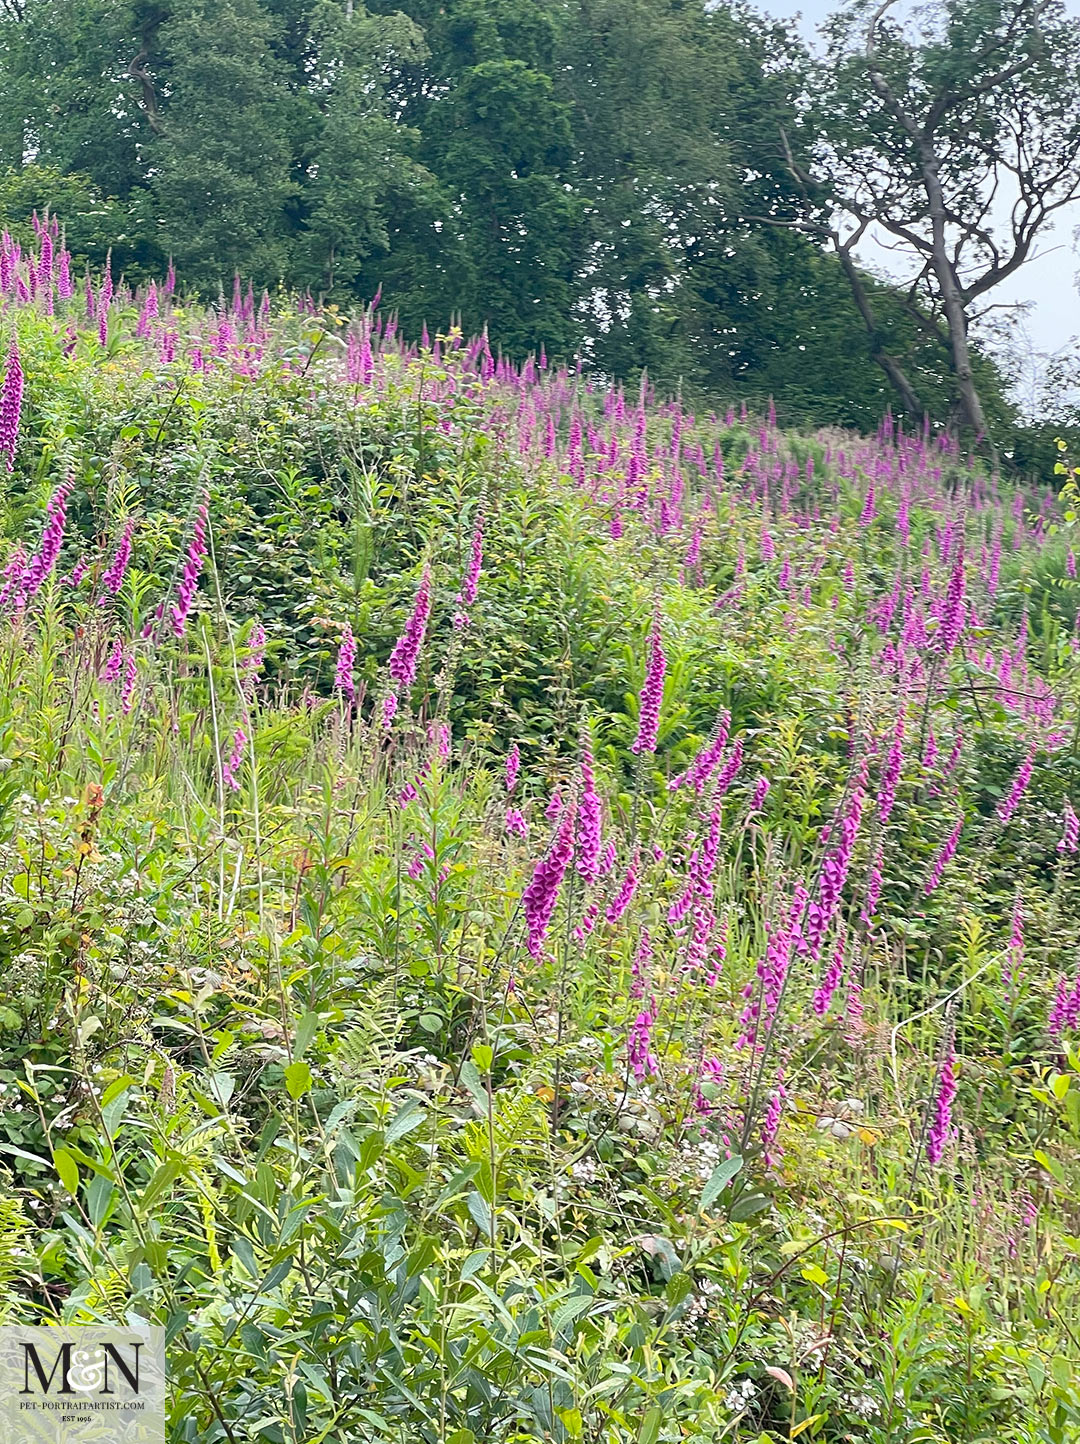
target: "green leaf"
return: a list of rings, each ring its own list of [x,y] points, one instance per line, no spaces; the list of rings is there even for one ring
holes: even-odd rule
[[[474,1191],[469,1194],[467,1201],[467,1207],[470,1215],[477,1226],[486,1237],[490,1237],[493,1225],[493,1216],[488,1204],[479,1192]]]
[[[244,1234],[237,1234],[231,1242],[231,1251],[251,1278],[258,1278],[260,1272],[251,1241]]]
[[[394,1143],[422,1124],[425,1116],[424,1111],[415,1100],[409,1100],[402,1107],[395,1116],[386,1130],[385,1139],[387,1146]]]
[[[297,1025],[294,1042],[294,1055],[296,1059],[302,1059],[318,1029],[320,1021],[318,1013],[309,1011],[302,1016]]]
[[[470,1060],[466,1060],[461,1067],[460,1080],[469,1092],[481,1113],[486,1113],[488,1106],[488,1096],[487,1091],[482,1082],[476,1065]]]
[[[571,1323],[586,1312],[594,1302],[594,1295],[590,1293],[573,1295],[559,1307],[552,1318],[552,1329],[554,1333],[558,1334]]]
[[[728,1216],[733,1222],[740,1222],[745,1221],[770,1206],[771,1200],[767,1195],[756,1193],[742,1195],[735,1201],[730,1210]]]
[[[140,1205],[148,1213],[155,1203],[184,1171],[185,1164],[183,1159],[174,1158],[160,1165],[151,1178],[140,1199]]]
[[[1033,1154],[1034,1160],[1060,1183],[1065,1184],[1065,1171],[1060,1162],[1051,1158],[1041,1150],[1035,1150]]]
[[[61,1182],[70,1195],[77,1196],[80,1179],[78,1167],[74,1159],[66,1149],[61,1147],[54,1150],[52,1155],[55,1168]]]
[[[295,1101],[308,1092],[312,1085],[312,1074],[309,1065],[298,1058],[284,1069],[284,1078],[289,1096]]]
[[[654,1404],[648,1409],[643,1418],[637,1437],[637,1444],[656,1444],[663,1419],[663,1411],[659,1405]]]
[[[743,1160],[741,1156],[735,1155],[716,1167],[708,1180],[702,1194],[700,1205],[702,1211],[708,1210],[723,1190],[734,1178],[742,1168]]]

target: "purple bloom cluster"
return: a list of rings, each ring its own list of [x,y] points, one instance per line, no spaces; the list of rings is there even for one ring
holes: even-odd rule
[[[199,579],[207,552],[207,535],[209,514],[207,501],[203,499],[199,506],[188,552],[181,578],[177,588],[177,600],[169,612],[174,633],[178,638],[183,636]]]
[[[234,734],[231,751],[222,763],[222,776],[224,785],[235,791],[240,791],[240,784],[237,775],[243,756],[243,751],[248,739],[243,729],[237,728]]]
[[[8,472],[12,471],[18,438],[24,385],[24,376],[17,344],[13,339],[9,349],[5,377],[0,393],[0,455]]]
[[[537,863],[532,877],[522,897],[522,905],[527,927],[529,952],[534,958],[541,955],[543,942],[554,912],[563,878],[573,856],[574,840],[575,805],[572,800],[564,806],[554,840],[548,854]]]
[[[1080,818],[1074,810],[1069,799],[1064,802],[1063,823],[1063,835],[1057,845],[1057,851],[1061,852],[1076,853],[1080,844]]]
[[[581,789],[577,822],[578,826],[576,860],[577,871],[588,886],[595,883],[600,875],[600,860],[602,844],[601,800],[596,790],[592,754],[587,746],[583,749],[580,767],[581,777]]]
[[[893,738],[881,779],[877,802],[878,827],[884,832],[893,811],[903,760],[904,718],[902,710],[898,713],[894,729]]]
[[[464,606],[472,606],[476,601],[483,560],[483,531],[484,519],[482,515],[477,519],[472,538],[469,566],[457,600]]]
[[[355,696],[354,668],[357,645],[350,624],[347,623],[342,633],[336,665],[334,687],[352,702]]]
[[[730,724],[730,713],[725,711],[718,717],[712,736],[699,751],[687,769],[669,782],[669,790],[676,790],[685,785],[692,785],[696,792],[700,795],[720,760],[727,741]]]
[[[804,929],[803,946],[813,959],[818,957],[829,927],[838,909],[850,866],[855,843],[858,834],[865,798],[861,789],[856,789],[848,809],[841,823],[839,840],[827,852],[822,864],[817,900],[808,905]]]
[[[102,582],[105,593],[115,596],[119,593],[131,559],[134,522],[129,520],[125,527],[111,562],[103,577]],[[100,604],[104,605],[107,599],[104,594],[100,599]]]
[[[946,1146],[953,1132],[952,1119],[952,1105],[957,1089],[955,1070],[955,1056],[950,1046],[947,1050],[941,1068],[933,1115],[927,1134],[927,1156],[931,1164],[937,1165],[941,1162]]]
[[[640,708],[638,732],[631,749],[634,754],[655,753],[659,726],[659,717],[663,694],[663,685],[666,668],[666,658],[662,645],[660,614],[658,607],[654,616],[649,638],[649,653],[645,679],[640,698]]]
[[[937,641],[939,650],[943,656],[948,657],[956,647],[963,632],[966,618],[965,593],[965,571],[963,554],[961,550],[951,573],[942,611]]]
[[[610,924],[615,924],[626,912],[634,898],[639,880],[640,858],[639,848],[634,854],[621,884],[606,912],[606,921]]]
[[[431,608],[431,593],[430,570],[425,568],[409,619],[391,654],[388,666],[389,673],[400,689],[409,689],[414,682]]]
[[[651,1046],[652,1030],[656,1019],[654,1012],[647,1008],[638,1013],[630,1030],[628,1041],[628,1050],[630,1065],[635,1077],[639,1082],[657,1071],[658,1063]]]
[[[754,999],[754,983],[748,983],[743,990],[746,1005],[740,1019],[741,1034],[736,1046],[741,1049],[749,1045],[757,1046],[759,1039],[769,1028],[775,1016],[795,952],[801,943],[803,919],[806,913],[809,895],[801,880],[794,888],[790,905],[783,919],[769,928],[765,957],[759,961],[756,971],[761,991],[760,999]]]
[[[965,820],[962,813],[957,819],[953,829],[936,856],[932,865],[930,873],[924,886],[924,894],[929,896],[940,884],[945,868],[952,859],[956,851]]]
[[[1036,748],[1033,744],[1018,771],[1008,794],[998,808],[998,816],[1003,824],[1008,822],[1014,813],[1030,781],[1033,772]]]
[[[812,1003],[814,1011],[819,1017],[824,1016],[828,1011],[833,997],[843,977],[845,959],[846,939],[845,931],[842,926],[839,931],[830,964],[813,997]]]
[[[74,485],[69,481],[57,488],[47,504],[46,517],[38,552],[33,556],[22,579],[23,592],[27,598],[34,596],[55,567],[62,546],[66,519],[66,505]]]
[[[505,768],[505,787],[508,795],[512,795],[518,779],[520,767],[520,752],[519,745],[515,742],[511,747],[506,759]]]

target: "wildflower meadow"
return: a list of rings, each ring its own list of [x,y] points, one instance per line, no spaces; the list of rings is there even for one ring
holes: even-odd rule
[[[0,243],[0,856],[0,1322],[152,1323],[166,1330],[172,1444],[709,1444],[786,1442],[1074,1444],[1080,1439],[1080,652],[1071,439],[1061,438],[1058,474],[1022,487],[941,431],[882,422],[876,436],[788,431],[739,403],[700,415],[648,384],[624,390],[535,355],[511,364],[486,334],[402,334],[377,297],[350,313],[236,285],[211,306],[188,298],[175,272],[133,290],[109,269],[78,273],[57,220],[39,216],[28,244]]]

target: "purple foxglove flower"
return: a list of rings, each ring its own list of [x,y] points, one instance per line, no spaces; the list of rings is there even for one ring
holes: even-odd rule
[[[47,506],[46,519],[39,548],[31,560],[23,578],[24,593],[28,598],[34,596],[55,567],[62,545],[66,519],[66,505],[74,486],[70,481],[62,484],[53,494]]]
[[[714,796],[718,799],[725,795],[741,767],[743,759],[743,743],[741,739],[736,739],[730,755],[720,772],[717,779]]]
[[[12,471],[18,439],[24,384],[24,376],[17,344],[13,339],[9,349],[3,386],[0,390],[0,455],[8,472]]]
[[[222,768],[222,774],[224,785],[235,791],[240,791],[240,784],[237,777],[237,773],[243,758],[244,747],[248,739],[244,731],[238,727],[234,734],[231,751],[223,761]]]
[[[133,653],[128,653],[126,658],[121,699],[122,713],[129,716],[134,706],[137,675],[137,664]]]
[[[770,790],[769,779],[764,775],[760,775],[756,781],[751,799],[751,811],[761,811]]]
[[[937,855],[932,866],[930,874],[924,887],[924,892],[928,897],[939,885],[945,868],[955,854],[965,820],[962,813],[957,820],[951,833]]]
[[[431,607],[430,570],[425,568],[409,619],[391,654],[388,666],[390,675],[402,690],[410,689],[414,681]]]
[[[860,788],[856,789],[848,809],[840,825],[838,842],[828,850],[822,863],[817,900],[808,906],[803,941],[804,948],[814,958],[818,957],[828,929],[839,908],[842,893],[850,867],[851,859],[860,824],[865,797]]]
[[[626,912],[634,898],[639,880],[640,858],[640,848],[634,854],[622,883],[607,910],[605,917],[609,924],[616,924]]]
[[[686,771],[671,779],[668,785],[670,790],[676,790],[685,784],[692,785],[696,792],[700,795],[720,760],[728,737],[730,722],[730,712],[724,711],[717,719],[712,735],[709,740],[699,751]]]
[[[659,609],[656,609],[649,638],[649,653],[645,679],[641,694],[638,732],[630,751],[636,754],[654,753],[657,745],[660,712],[663,695],[663,684],[666,667],[666,657],[663,651]]]
[[[457,600],[464,606],[472,606],[477,599],[479,579],[481,574],[483,557],[483,525],[484,519],[482,515],[477,520],[472,537],[469,567]]]
[[[845,960],[846,936],[845,931],[841,925],[830,964],[813,997],[813,1007],[815,1014],[821,1017],[828,1013],[833,996],[842,980]]]
[[[115,639],[106,663],[102,679],[107,683],[113,683],[120,677],[123,666],[125,654],[123,644],[119,639]]]
[[[902,711],[898,713],[893,735],[893,739],[881,779],[877,802],[877,810],[879,826],[883,833],[895,806],[896,792],[900,777],[903,759],[904,717]]]
[[[952,1105],[957,1089],[955,1070],[955,1056],[950,1045],[946,1052],[939,1075],[937,1095],[934,1101],[934,1111],[927,1135],[927,1156],[930,1163],[936,1165],[940,1163],[953,1130],[952,1119]]]
[[[185,564],[177,590],[177,599],[170,611],[170,618],[174,634],[177,638],[183,637],[207,551],[208,504],[205,498],[199,506]]]
[[[942,612],[937,639],[938,650],[947,658],[958,644],[964,628],[966,618],[964,557],[961,550],[951,574]]]
[[[777,1085],[770,1098],[769,1106],[762,1125],[762,1138],[763,1160],[767,1168],[775,1167],[783,1154],[776,1146],[776,1140],[787,1095],[779,1074]]]
[[[632,999],[638,999],[644,996],[648,983],[649,968],[652,960],[651,938],[648,929],[643,928],[640,935],[638,946],[635,951],[631,966],[631,981],[629,994]]]
[[[563,809],[555,836],[548,854],[537,863],[530,881],[522,896],[522,904],[528,935],[528,949],[533,958],[541,955],[543,942],[556,906],[563,878],[572,858],[576,808],[572,799]]]
[[[521,811],[516,808],[507,808],[505,815],[505,826],[508,833],[524,839],[528,837],[529,833],[528,823]]]
[[[517,742],[514,742],[507,756],[505,766],[505,788],[508,795],[512,795],[517,783],[520,767],[520,751]]]
[[[572,935],[575,942],[582,946],[593,931],[599,914],[600,904],[599,900],[594,900],[585,911],[579,923],[575,928]]]
[[[1062,852],[1076,853],[1080,842],[1080,818],[1074,810],[1069,799],[1066,799],[1064,804],[1063,825],[1064,829],[1062,838],[1057,845],[1057,851]]]
[[[134,522],[128,521],[109,567],[105,573],[102,582],[105,592],[114,596],[119,593],[129,564],[132,552],[132,538]],[[99,605],[105,605],[107,598],[104,594],[99,600]]]
[[[355,696],[354,666],[357,646],[350,624],[346,624],[343,630],[337,659],[334,688],[344,694],[351,704]]]
[[[593,769],[593,757],[587,745],[583,750],[580,767],[581,775],[581,791],[578,811],[577,828],[576,866],[579,874],[587,885],[595,884],[600,875],[600,860],[602,843],[601,822],[601,800],[596,790]]]
[[[630,1064],[635,1077],[640,1082],[648,1075],[654,1074],[658,1067],[658,1061],[652,1051],[651,1044],[652,1029],[655,1022],[655,1014],[649,1009],[643,1009],[637,1015],[631,1028],[628,1041],[628,1051]]]
[[[1030,781],[1034,767],[1034,762],[1037,748],[1033,743],[1024,761],[1019,768],[1009,792],[998,808],[998,816],[1003,824],[1008,822],[1014,813]]]

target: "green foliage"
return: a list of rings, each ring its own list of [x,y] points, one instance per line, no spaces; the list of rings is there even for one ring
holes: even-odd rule
[[[810,81],[808,57],[791,31],[741,5],[681,4],[671,0],[376,0],[367,8],[350,0],[25,0],[0,17],[0,167],[12,173],[0,186],[0,209],[22,223],[27,206],[67,216],[73,251],[137,279],[160,276],[174,257],[182,286],[210,298],[238,272],[272,288],[281,281],[343,305],[382,292],[409,335],[459,319],[468,333],[488,326],[506,355],[585,356],[603,374],[651,381],[710,403],[775,398],[785,422],[872,426],[894,398],[871,356],[884,343],[906,364],[923,404],[944,419],[953,400],[947,360],[924,315],[891,286],[863,278],[877,311],[877,335],[869,335],[838,260],[799,232],[774,226],[802,203],[779,139],[798,135]],[[980,385],[1002,436],[1013,422],[998,373],[979,356]]]
[[[105,345],[69,310],[11,309],[28,380],[18,450],[3,491],[4,569],[18,541],[35,548],[58,479],[73,476],[61,556],[40,590],[0,618],[0,1315],[19,1320],[155,1320],[168,1330],[171,1442],[344,1440],[750,1444],[796,1438],[835,1444],[1072,1444],[1080,1425],[1074,1346],[1080,1321],[1080,1066],[1074,1038],[1052,1039],[1046,1017],[1080,935],[1075,857],[1057,851],[1064,800],[1080,793],[1072,736],[1049,743],[1008,826],[995,813],[1027,751],[1028,718],[985,654],[1024,646],[1027,690],[1051,686],[1074,724],[1080,678],[1071,636],[1077,594],[1047,493],[987,502],[991,480],[944,451],[920,468],[903,540],[897,494],[883,486],[867,520],[864,472],[896,464],[890,447],[645,408],[653,511],[616,503],[603,426],[626,400],[559,373],[482,379],[455,334],[418,353],[386,342],[367,385],[344,375],[341,314],[288,307],[266,327],[255,369],[242,341],[204,370],[190,359],[220,317],[184,306],[158,318],[187,332],[190,349],[163,363],[122,300]],[[818,961],[798,959],[784,1015],[782,1157],[765,1157],[739,1020],[794,877],[812,878],[852,777],[850,737],[876,749],[871,790],[904,703],[909,727],[895,810],[880,836],[868,805],[845,895],[864,1016],[813,1011]],[[972,552],[1008,523],[999,587],[968,569],[977,615],[958,650],[906,696],[887,669],[875,610],[899,578],[938,597],[953,568],[941,558],[945,497],[962,497]],[[616,862],[590,889],[571,869],[539,957],[523,945],[521,896],[548,844],[550,795],[580,788],[584,730]],[[686,924],[670,917],[715,806],[723,811],[712,897],[725,948],[712,979],[688,967]],[[959,1133],[942,1167],[926,1168],[921,1135],[936,1072],[944,998],[954,1007]],[[389,658],[428,565],[434,605],[416,680],[389,728],[380,721]],[[747,758],[722,799],[672,787],[726,710]],[[153,624],[172,591],[205,487],[211,547],[183,634]],[[667,659],[656,753],[632,754],[656,601]],[[581,485],[560,430],[550,454],[526,402],[577,416],[589,465]],[[931,896],[924,880],[959,806],[970,818],[957,858]],[[654,999],[653,1069],[638,1079],[628,1061],[628,1036]],[[333,687],[344,623],[358,640],[355,706]],[[766,516],[751,473],[766,455],[791,498]],[[873,928],[859,923],[865,878],[880,842],[885,882]],[[1017,890],[1024,901],[1025,956],[1007,982],[1003,964]],[[481,517],[484,573],[466,622],[461,587]],[[685,487],[673,522],[664,455],[678,425]],[[115,596],[102,578],[130,519],[134,560]],[[639,893],[615,922],[606,911],[639,845]],[[135,693],[107,673],[116,642],[135,660]],[[950,774],[942,755],[959,727],[970,739]],[[503,780],[512,741],[523,761],[511,798]],[[506,826],[511,801],[531,830],[525,839]]]

